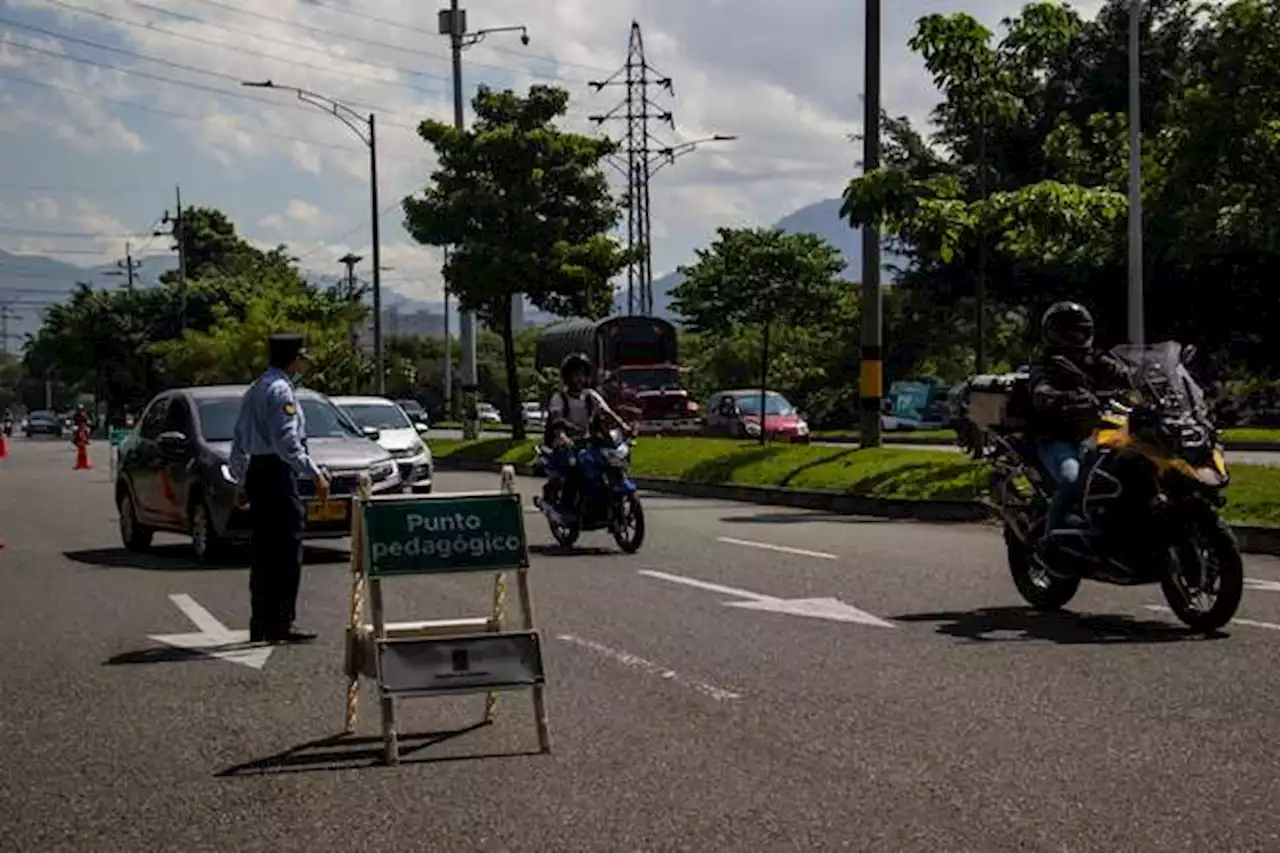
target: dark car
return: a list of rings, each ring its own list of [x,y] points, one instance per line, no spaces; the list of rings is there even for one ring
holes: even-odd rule
[[[35,435],[48,435],[61,438],[64,432],[64,425],[62,420],[55,412],[47,410],[38,410],[30,412],[24,427],[24,434],[29,438]]]
[[[228,467],[231,444],[245,386],[218,386],[179,389],[162,393],[149,404],[132,433],[120,445],[115,493],[122,539],[129,550],[146,550],[157,530],[190,535],[195,556],[202,561],[215,561],[230,543],[246,541],[249,531],[246,511],[235,506],[236,485]],[[339,538],[349,535],[352,499],[361,473],[368,472],[375,493],[400,490],[400,474],[389,453],[361,432],[331,400],[315,392],[299,389],[296,397],[305,414],[308,449],[313,459],[330,474],[331,494],[329,502],[314,501],[315,487],[309,478],[299,478],[299,489],[307,505],[306,538]]]
[[[424,408],[418,401],[407,398],[402,399],[398,399],[394,401],[409,417],[411,421],[425,425],[429,425],[429,420],[427,412]]]

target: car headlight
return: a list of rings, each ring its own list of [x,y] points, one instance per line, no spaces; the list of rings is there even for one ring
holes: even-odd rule
[[[809,428],[808,424],[804,421],[799,421],[797,424],[796,431],[798,435],[807,435],[809,432]]]
[[[382,462],[371,466],[369,471],[370,477],[375,483],[386,479],[396,472],[396,468],[393,462]]]

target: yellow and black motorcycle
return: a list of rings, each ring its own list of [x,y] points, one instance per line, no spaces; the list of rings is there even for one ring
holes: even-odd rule
[[[1210,420],[1202,391],[1186,368],[1190,350],[1173,341],[1154,345],[1118,347],[1111,352],[1127,366],[1132,387],[1107,400],[1082,460],[1080,502],[1074,511],[1084,524],[1053,534],[1040,546],[1054,479],[1038,460],[1033,437],[1026,432],[1029,403],[1026,374],[974,378],[965,396],[961,430],[974,457],[984,459],[992,466],[990,504],[1004,522],[1009,566],[1018,592],[1037,610],[1056,610],[1068,605],[1084,579],[1117,585],[1158,584],[1176,617],[1196,631],[1212,632],[1233,619],[1243,594],[1243,561],[1233,533],[1219,515],[1230,478],[1218,433]]]

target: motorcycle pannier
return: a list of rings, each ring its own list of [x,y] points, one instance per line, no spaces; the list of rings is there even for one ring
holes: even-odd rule
[[[1025,427],[1027,422],[1027,384],[1029,377],[1026,373],[975,376],[969,381],[966,396],[967,419],[981,430],[1017,430]]]

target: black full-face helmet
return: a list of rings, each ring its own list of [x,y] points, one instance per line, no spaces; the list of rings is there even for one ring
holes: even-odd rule
[[[1093,343],[1095,326],[1091,313],[1083,306],[1075,302],[1063,301],[1051,305],[1045,312],[1041,321],[1042,336],[1046,344],[1052,347],[1072,349],[1082,349],[1090,347]]]
[[[591,371],[591,362],[585,353],[574,353],[565,357],[561,363],[560,368],[561,379],[567,382],[570,376],[576,373],[581,374],[585,377],[589,376]]]

